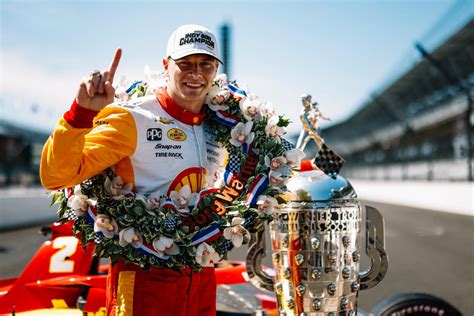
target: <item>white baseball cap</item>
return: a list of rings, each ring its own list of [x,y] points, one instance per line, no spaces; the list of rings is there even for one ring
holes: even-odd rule
[[[211,31],[205,27],[198,25],[190,24],[181,26],[174,31],[169,38],[167,46],[167,57],[171,57],[173,59],[179,59],[189,55],[198,54],[206,54],[212,56],[222,63],[218,56],[218,50],[216,38],[212,31]]]

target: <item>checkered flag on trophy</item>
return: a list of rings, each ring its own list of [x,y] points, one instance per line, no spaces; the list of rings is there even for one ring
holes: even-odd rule
[[[345,160],[333,150],[328,146],[324,143],[322,143],[321,148],[316,156],[314,160],[315,165],[322,171],[327,175],[333,178],[335,178],[344,164]]]

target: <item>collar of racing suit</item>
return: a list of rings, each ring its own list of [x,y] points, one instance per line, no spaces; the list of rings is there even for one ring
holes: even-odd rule
[[[191,125],[201,125],[202,121],[203,121],[205,116],[204,106],[200,113],[194,113],[185,109],[181,107],[170,97],[165,88],[160,88],[157,92],[157,98],[159,102],[165,111],[174,118],[186,124]]]

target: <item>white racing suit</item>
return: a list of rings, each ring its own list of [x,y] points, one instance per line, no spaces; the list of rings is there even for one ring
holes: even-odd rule
[[[124,183],[132,183],[137,192],[147,194],[159,191],[167,196],[172,191],[179,191],[184,185],[189,185],[193,193],[203,188],[209,178],[210,161],[215,166],[222,166],[225,156],[225,150],[216,146],[202,125],[204,113],[193,113],[182,108],[171,99],[164,88],[155,96],[146,97],[123,103],[113,104],[106,107],[98,113],[81,107],[74,102],[71,108],[59,121],[43,150],[40,169],[41,181],[46,188],[53,190],[72,187],[114,165],[116,174],[121,177]],[[216,293],[215,277],[213,268],[204,268],[202,272],[196,273],[187,269],[177,272],[170,269],[156,268],[146,271],[133,264],[126,264],[120,261],[110,268],[107,286],[107,305],[108,315],[181,315],[215,315]]]

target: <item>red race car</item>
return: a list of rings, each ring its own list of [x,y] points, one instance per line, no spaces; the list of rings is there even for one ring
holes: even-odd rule
[[[78,239],[72,235],[71,223],[62,225],[56,223],[46,230],[51,235],[51,239],[44,242],[19,277],[0,280],[0,315],[105,315],[105,289],[108,264],[101,264],[98,258],[93,255],[93,244],[89,245],[84,249],[80,244]],[[218,286],[218,300],[217,305],[218,315],[252,315],[257,310],[264,311],[266,315],[276,314],[276,301],[273,295],[256,289],[249,284],[244,262],[238,261],[223,261],[216,269],[216,279]]]
[[[45,241],[18,278],[0,280],[0,315],[65,315],[70,316],[105,315],[105,287],[108,264],[101,264],[98,258],[93,255],[93,245],[89,245],[84,249],[72,234],[71,224],[60,225],[55,223],[44,231],[51,234],[50,240]],[[277,315],[276,297],[270,292],[264,292],[252,286],[249,282],[244,261],[224,261],[216,267],[217,295],[217,316]],[[403,315],[405,311],[410,311],[410,315],[441,315],[460,316],[461,314],[456,308],[445,301],[432,295],[421,293],[401,293],[385,299],[372,309],[372,313],[366,313],[359,309],[357,314],[361,316],[376,316]],[[429,311],[424,310],[429,306]]]

